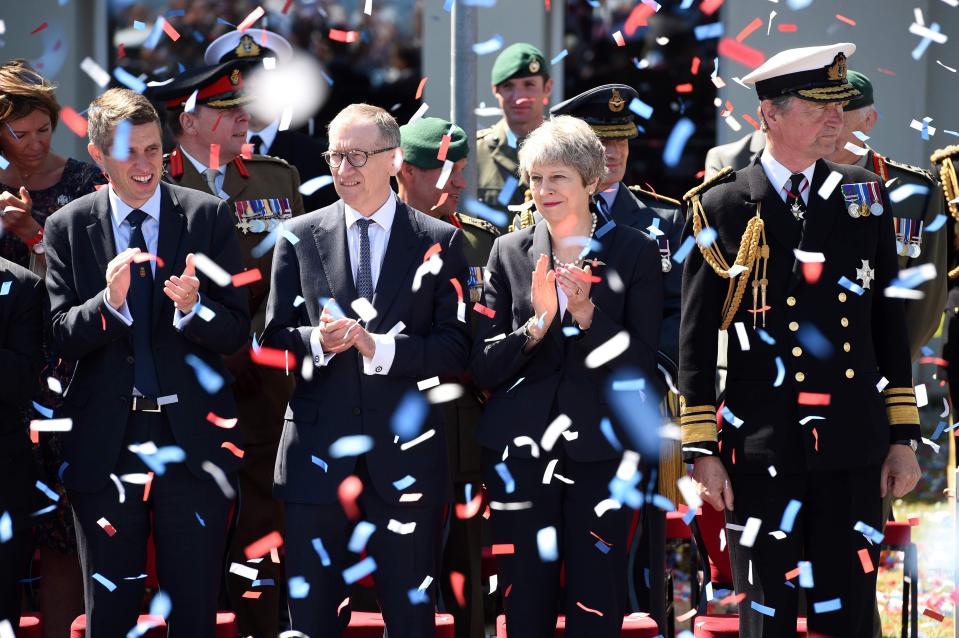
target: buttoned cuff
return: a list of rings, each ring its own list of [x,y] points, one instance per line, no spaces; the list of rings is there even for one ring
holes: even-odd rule
[[[130,326],[133,324],[133,319],[126,301],[125,300],[119,309],[115,309],[109,302],[108,297],[108,291],[104,290],[103,297],[104,303],[108,310],[110,312],[116,317],[125,323],[125,325]]]
[[[174,327],[178,331],[183,331],[188,323],[196,314],[197,310],[201,305],[200,293],[197,293],[198,298],[190,313],[184,315],[180,310],[175,307],[173,322]]]
[[[314,366],[321,367],[328,365],[328,364],[337,353],[324,353],[322,347],[320,336],[320,327],[316,327],[311,331],[310,338],[310,345]]]
[[[375,348],[373,356],[369,358],[364,356],[364,373],[368,375],[384,375],[388,374],[394,359],[395,353],[395,339],[393,335],[389,334],[384,335],[370,334],[375,344]]]

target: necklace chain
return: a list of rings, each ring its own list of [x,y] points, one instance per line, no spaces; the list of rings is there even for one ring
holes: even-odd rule
[[[566,262],[561,261],[557,256],[555,250],[552,253],[553,262],[555,267],[569,268],[580,265],[587,251],[581,251],[581,255],[572,261]],[[595,232],[597,224],[597,217],[595,213],[591,214],[592,219],[591,228],[588,237],[590,244]]]

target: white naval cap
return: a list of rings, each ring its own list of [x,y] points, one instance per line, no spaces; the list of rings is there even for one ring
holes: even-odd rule
[[[232,31],[219,37],[208,46],[204,55],[204,63],[210,65],[234,59],[249,59],[252,63],[266,57],[275,57],[278,63],[289,61],[293,55],[293,48],[289,41],[279,34],[268,30],[258,29],[249,29],[244,32],[238,31]]]
[[[847,101],[860,95],[859,91],[847,81],[847,59],[857,50],[854,43],[838,43],[830,45],[789,49],[776,54],[743,78],[743,83],[754,85],[760,99],[771,99],[786,95],[794,95],[806,100],[818,102],[830,102]]]

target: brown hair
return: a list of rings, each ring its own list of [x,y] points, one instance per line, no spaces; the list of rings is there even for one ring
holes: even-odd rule
[[[134,126],[153,122],[160,126],[159,116],[153,106],[145,96],[128,89],[114,88],[108,90],[93,101],[88,109],[88,133],[90,142],[102,151],[108,155],[113,141],[114,129],[119,123],[126,120]]]
[[[51,128],[55,129],[59,118],[60,106],[55,95],[55,87],[32,68],[25,59],[16,59],[0,65],[0,123],[4,123],[22,118],[39,109],[47,113],[51,122]]]

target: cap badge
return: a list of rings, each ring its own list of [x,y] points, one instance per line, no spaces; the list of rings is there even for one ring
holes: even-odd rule
[[[230,83],[235,86],[240,84],[240,80],[241,78],[239,69],[234,69],[231,73],[229,79]]]
[[[528,66],[529,71],[534,74],[539,72],[541,68],[541,64],[540,64],[539,60],[534,58],[535,59],[531,60]]]
[[[234,50],[234,54],[238,58],[256,57],[261,54],[261,50],[252,37],[248,34],[244,34],[240,39],[238,45]]]
[[[832,64],[826,67],[826,74],[829,81],[839,81],[846,82],[847,70],[846,56],[841,52],[836,55]]]
[[[625,107],[626,103],[617,89],[613,89],[612,94],[608,102],[609,109],[613,112],[621,112]]]

